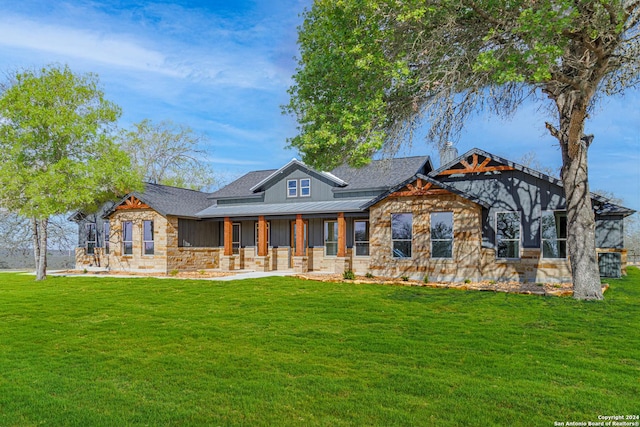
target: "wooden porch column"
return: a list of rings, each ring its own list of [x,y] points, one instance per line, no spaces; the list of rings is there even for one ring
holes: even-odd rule
[[[225,217],[224,220],[224,253],[223,251],[224,256],[233,256],[233,225],[230,217]]]
[[[295,225],[296,229],[296,245],[295,256],[304,256],[304,222],[302,218],[302,214],[296,214],[296,221]]]
[[[339,212],[337,216],[338,232],[338,238],[337,245],[338,243],[337,253],[337,257],[346,257],[346,221],[343,212]]]
[[[267,224],[264,216],[259,216],[258,223],[258,247],[257,256],[266,256],[268,251],[267,239],[268,235],[267,230]]]

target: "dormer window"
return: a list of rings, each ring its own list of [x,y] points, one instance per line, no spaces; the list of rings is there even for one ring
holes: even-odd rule
[[[294,179],[292,180],[287,180],[287,197],[297,197],[297,185],[298,181]]]
[[[302,178],[300,179],[293,179],[287,180],[287,198],[302,197],[310,197],[310,190],[311,182],[310,178]]]
[[[310,181],[309,177],[304,179],[300,179],[300,197],[309,197],[310,195]]]

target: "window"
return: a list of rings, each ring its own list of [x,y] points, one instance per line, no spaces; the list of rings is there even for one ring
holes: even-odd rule
[[[496,215],[496,235],[497,257],[500,258],[520,258],[520,212],[498,212]]]
[[[567,258],[567,217],[565,211],[547,211],[542,213],[541,224],[542,258]]]
[[[233,223],[232,226],[232,246],[233,254],[239,254],[239,250],[241,245],[241,224],[239,223]]]
[[[300,179],[300,197],[309,197],[310,195],[310,181],[309,177],[304,179]]]
[[[398,214],[391,214],[391,220],[392,254],[394,258],[411,258],[412,254],[411,248],[412,244],[412,213],[400,213]]]
[[[154,222],[146,219],[143,223],[143,255],[154,255]]]
[[[122,222],[122,229],[123,255],[131,255],[133,252],[133,238],[132,234],[133,230],[132,222],[128,221],[124,221],[126,222]]]
[[[256,247],[258,246],[259,242],[259,224],[257,221],[255,224],[255,241]],[[267,235],[267,247],[271,246],[270,245],[270,222],[266,221]]]
[[[294,180],[287,180],[287,197],[297,197],[297,180],[293,179]]]
[[[431,226],[430,232],[431,237],[431,258],[453,258],[453,212],[434,212],[430,214]]]
[[[86,226],[86,254],[95,254],[95,249],[97,245],[97,241],[96,224],[94,223],[87,223]]]
[[[105,254],[109,255],[110,251],[110,224],[109,222],[105,222],[103,227],[104,231],[104,246]]]
[[[354,232],[355,254],[357,256],[369,256],[369,221],[365,220],[354,220]]]
[[[337,221],[325,221],[324,226],[324,236],[325,256],[336,256],[338,249],[338,225]]]

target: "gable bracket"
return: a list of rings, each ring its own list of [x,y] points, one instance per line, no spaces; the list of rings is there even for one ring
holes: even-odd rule
[[[137,198],[135,196],[131,196],[125,200],[119,205],[114,209],[118,210],[139,209],[150,209],[150,206],[142,202]]]
[[[477,173],[481,173],[501,171],[508,171],[516,169],[508,165],[494,166],[488,166],[492,158],[486,157],[480,164],[479,162],[477,154],[473,154],[471,165],[464,159],[459,162],[465,168],[461,169],[450,169],[440,172],[439,175],[451,175],[458,174]]]

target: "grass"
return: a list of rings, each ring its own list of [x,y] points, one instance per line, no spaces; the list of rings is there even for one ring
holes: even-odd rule
[[[640,271],[632,268],[628,277],[612,281],[604,302],[581,302],[574,299],[411,287],[321,283],[281,277],[230,282],[147,279],[73,278],[51,277],[41,284],[30,276],[0,273],[0,426],[231,425],[325,425],[550,426],[556,421],[598,421],[598,415],[638,414],[640,403]]]

